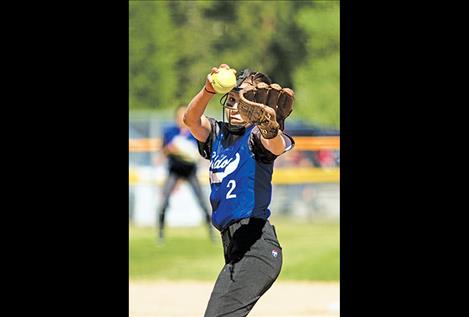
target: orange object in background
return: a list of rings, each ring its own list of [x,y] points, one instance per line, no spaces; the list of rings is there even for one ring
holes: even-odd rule
[[[317,137],[313,137],[295,136],[294,139],[296,144],[294,150],[312,151],[325,150],[336,150],[340,149],[340,137],[336,136]],[[159,151],[161,144],[161,140],[158,138],[148,138],[144,139],[129,139],[129,152],[148,152]]]

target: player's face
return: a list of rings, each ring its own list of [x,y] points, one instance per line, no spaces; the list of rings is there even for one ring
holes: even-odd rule
[[[226,105],[231,108],[232,108],[236,109],[234,110],[225,109],[225,113],[226,117],[230,119],[230,123],[234,125],[242,125],[246,124],[242,118],[237,110],[239,99],[239,93],[231,91],[228,95]],[[248,84],[244,83],[240,85],[240,88],[243,88]]]
[[[241,125],[245,124],[237,110],[239,99],[239,94],[234,92],[230,92],[227,98],[227,100],[226,105],[229,107],[234,109],[235,110],[225,109],[225,114],[230,121],[229,122],[234,125]]]

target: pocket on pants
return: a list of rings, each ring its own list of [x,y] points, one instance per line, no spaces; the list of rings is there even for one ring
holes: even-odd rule
[[[278,239],[275,228],[273,225],[269,225],[264,228],[263,236],[262,237],[264,241],[272,245],[281,249],[283,249],[282,248],[278,240]]]

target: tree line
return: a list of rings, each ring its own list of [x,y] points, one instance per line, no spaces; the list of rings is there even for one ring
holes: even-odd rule
[[[210,67],[226,63],[239,71],[245,68],[250,68],[267,74],[276,82],[286,87],[291,87],[296,93],[295,109],[291,119],[339,128],[339,1],[207,1],[129,1],[129,110],[145,109],[157,111],[175,107],[180,104],[186,104],[201,89]],[[218,96],[210,103],[218,103]]]

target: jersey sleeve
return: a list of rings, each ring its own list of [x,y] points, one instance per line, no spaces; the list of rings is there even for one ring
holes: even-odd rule
[[[163,138],[162,147],[164,147],[168,145],[172,140],[179,132],[179,129],[175,126],[166,126],[163,130]]]
[[[205,142],[201,142],[197,140],[199,153],[204,158],[208,160],[210,160],[212,150],[212,146],[213,142],[220,131],[220,128],[218,122],[213,118],[208,117],[211,127],[211,131]]]
[[[255,156],[255,159],[263,163],[272,163],[278,156],[272,153],[267,149],[264,146],[261,141],[261,135],[257,126],[252,131],[251,136],[249,142],[251,150]],[[294,147],[295,143],[293,139],[288,134],[282,133],[282,137],[284,138],[286,145],[285,150],[282,154],[290,150]]]

